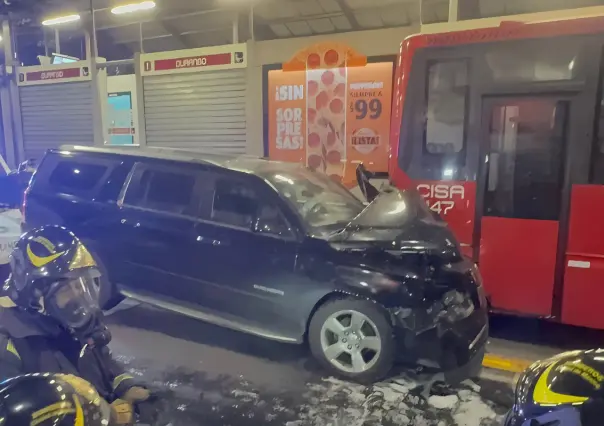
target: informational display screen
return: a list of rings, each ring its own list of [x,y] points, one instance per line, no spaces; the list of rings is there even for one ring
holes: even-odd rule
[[[65,55],[54,53],[52,55],[52,63],[53,65],[69,63],[77,62],[80,60],[77,58]]]
[[[117,92],[108,94],[108,114],[109,130],[108,128],[109,138],[108,143],[111,145],[130,145],[134,144],[134,133],[135,131],[133,122],[132,101],[132,96],[131,92]]]

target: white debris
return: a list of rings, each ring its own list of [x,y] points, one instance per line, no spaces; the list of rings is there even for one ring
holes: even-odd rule
[[[477,395],[473,395],[469,400],[460,405],[453,415],[456,426],[481,426],[484,422],[485,419],[496,419],[497,416],[493,409]]]
[[[367,387],[332,378],[328,378],[319,383],[310,384],[304,397],[308,404],[300,408],[300,421],[287,423],[288,426],[310,425],[317,426],[354,426],[392,424],[404,426],[474,426],[495,425],[501,421],[488,403],[482,400],[476,389],[481,387],[472,382],[465,382],[465,387],[452,395],[444,396],[433,395],[426,401],[419,395],[420,385],[414,380],[397,379],[391,382],[379,383],[371,387]],[[332,404],[334,400],[338,401],[337,406]]]
[[[438,409],[453,409],[457,403],[458,403],[459,399],[457,395],[453,395],[443,396],[434,395],[429,397],[428,402],[430,405]]]
[[[462,384],[468,387],[477,393],[480,392],[481,388],[480,386],[471,380],[469,379],[466,380],[462,382]]]

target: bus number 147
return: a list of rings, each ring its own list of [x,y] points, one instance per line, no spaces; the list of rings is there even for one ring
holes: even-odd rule
[[[440,214],[447,215],[449,211],[455,207],[455,200],[465,200],[465,188],[461,185],[431,184],[420,184],[416,187],[423,198],[424,198],[430,209]]]

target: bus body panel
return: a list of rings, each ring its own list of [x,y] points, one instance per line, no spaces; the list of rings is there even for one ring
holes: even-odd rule
[[[601,313],[602,300],[604,300],[604,238],[600,238],[604,235],[604,185],[574,185],[572,190],[569,240],[566,250],[562,318],[563,323],[600,329],[604,329],[604,317]]]
[[[554,318],[568,324],[604,329],[604,317],[597,314],[604,295],[604,221],[600,212],[604,206],[604,185],[590,185],[593,150],[597,150],[598,136],[592,133],[590,122],[600,110],[599,104],[602,85],[601,49],[597,54],[594,46],[604,47],[604,16],[533,23],[504,22],[499,27],[433,34],[421,34],[409,37],[401,45],[395,77],[391,127],[389,172],[392,183],[401,188],[416,187],[432,209],[439,212],[449,224],[461,243],[464,253],[478,262],[492,306],[498,310]],[[501,93],[470,77],[465,116],[472,128],[463,138],[468,152],[463,172],[447,180],[448,169],[442,168],[442,180],[432,171],[422,172],[424,161],[416,143],[421,133],[422,108],[427,107],[418,89],[428,77],[414,73],[427,72],[432,50],[446,58],[475,60],[475,46],[486,44],[497,46],[508,41],[529,39],[536,41],[568,35],[566,40],[587,45],[592,53],[587,64],[581,63],[581,75],[574,80],[539,83],[511,83]],[[540,123],[539,108],[551,108],[554,116],[565,111],[566,116],[552,121],[549,135],[539,136],[540,130],[528,130],[533,144],[541,142],[557,146],[555,156],[561,167],[551,184],[561,185],[556,204],[547,198],[552,193],[552,185],[539,191],[539,178],[529,188],[532,192],[522,193],[526,188],[514,186],[514,203],[521,206],[526,198],[526,213],[490,211],[488,199],[491,151],[493,128],[490,117],[499,101],[507,108],[524,111],[518,116],[529,124]],[[601,117],[601,154],[604,159],[604,113]],[[545,197],[541,211],[533,218],[529,210],[539,208],[540,197]],[[528,133],[513,134],[514,148]],[[522,162],[523,151],[519,148],[511,161]],[[526,99],[536,101],[535,114],[527,106]],[[530,165],[520,164],[525,170],[530,176]],[[443,54],[443,48],[459,50]],[[523,179],[511,172],[513,181]],[[604,174],[598,183],[604,184]]]

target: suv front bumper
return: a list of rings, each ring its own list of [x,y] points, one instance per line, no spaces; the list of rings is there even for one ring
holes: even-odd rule
[[[485,354],[489,331],[488,320],[488,314],[485,308],[481,308],[465,319],[452,323],[441,322],[435,327],[417,334],[398,327],[396,338],[398,346],[399,360],[429,367],[434,368],[443,373],[447,382],[451,384],[456,384],[466,379],[477,377],[482,369],[482,362]]]

